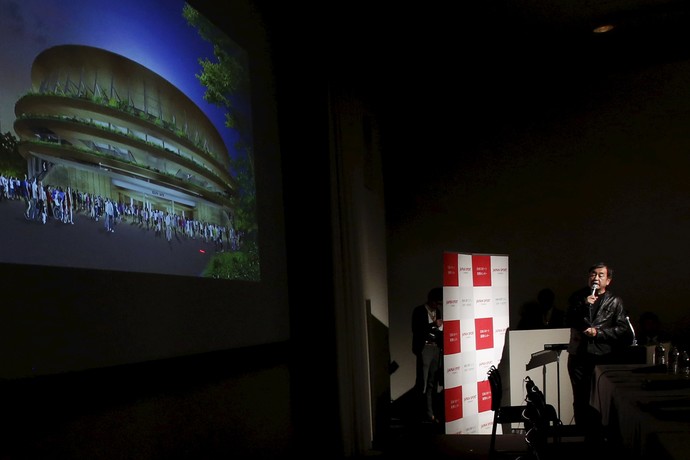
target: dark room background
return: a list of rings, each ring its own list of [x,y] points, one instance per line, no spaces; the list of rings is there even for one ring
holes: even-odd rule
[[[387,126],[397,134],[383,150],[386,194],[391,359],[402,365],[391,377],[392,398],[398,398],[414,385],[414,360],[410,348],[410,319],[413,306],[424,301],[428,288],[442,283],[442,252],[448,251],[510,255],[511,327],[517,326],[521,304],[534,299],[541,288],[552,288],[558,306],[564,308],[570,293],[584,284],[587,267],[598,261],[606,261],[616,270],[611,288],[622,296],[634,324],[642,311],[655,311],[669,330],[687,328],[688,264],[687,236],[690,232],[688,169],[690,165],[690,90],[690,64],[677,27],[687,15],[677,14],[675,23],[665,16],[663,26],[651,11],[644,21],[610,36],[571,35],[513,20],[500,21],[501,15],[479,17],[478,23],[492,25],[486,29],[462,28],[440,19],[415,49],[415,41],[399,53],[421,57],[408,78],[399,70],[400,82],[391,79],[401,97],[386,101],[392,115]]]
[[[135,448],[142,458],[214,458],[239,455],[248,458],[273,458],[293,449],[301,453],[318,443],[322,455],[333,458],[369,452],[385,418],[388,401],[401,397],[415,383],[410,324],[412,308],[423,302],[430,287],[442,284],[443,251],[509,255],[511,324],[517,324],[519,307],[546,286],[554,290],[559,307],[584,281],[588,265],[603,259],[617,270],[611,288],[622,295],[633,320],[644,310],[655,310],[668,326],[682,325],[687,313],[689,196],[690,56],[684,48],[688,28],[666,32],[644,28],[608,37],[592,37],[518,15],[509,7],[529,2],[465,4],[459,13],[447,3],[405,4],[342,2],[306,6],[274,2],[197,0],[192,3],[256,56],[267,57],[251,63],[262,77],[255,90],[257,147],[269,152],[256,158],[266,170],[258,176],[259,227],[270,236],[262,248],[262,285],[233,284],[231,294],[202,280],[179,283],[152,276],[137,303],[129,303],[130,278],[119,274],[109,277],[79,273],[98,292],[114,283],[122,289],[116,297],[100,296],[99,308],[132,314],[134,337],[105,364],[137,362],[93,372],[5,383],[5,427],[13,441],[4,447],[8,458],[21,458],[27,447],[42,458],[124,458]],[[77,281],[49,270],[44,286],[56,288],[60,295],[41,292],[27,311],[22,291],[1,300],[8,314],[17,309],[21,320],[3,321],[4,361],[18,363],[11,349],[14,333],[26,340],[31,310],[50,314],[55,297],[69,309],[102,322],[86,293],[76,290]],[[2,266],[5,286],[27,286],[26,280],[45,273],[30,266],[15,273]],[[164,291],[176,306],[164,309],[155,293]],[[190,317],[197,341],[183,346]],[[177,313],[164,324],[155,321],[164,313]],[[201,317],[186,306],[204,304]],[[85,390],[96,388],[101,396],[89,399]],[[388,378],[388,360],[400,365]],[[119,330],[127,330],[128,322],[119,317]],[[372,322],[377,341],[366,335]],[[374,381],[383,368],[385,383]],[[685,26],[688,16],[674,15]]]

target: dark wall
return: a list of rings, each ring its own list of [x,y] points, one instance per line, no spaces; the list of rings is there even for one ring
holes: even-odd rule
[[[689,271],[685,248],[690,222],[687,205],[690,194],[685,173],[690,165],[688,135],[690,96],[686,83],[690,74],[689,54],[677,46],[683,31],[631,31],[611,37],[561,36],[554,33],[534,36],[492,27],[490,36],[456,48],[447,42],[445,65],[426,74],[419,73],[413,97],[400,101],[390,98],[389,132],[404,134],[390,137],[384,158],[388,228],[389,309],[391,320],[391,357],[402,365],[391,380],[394,398],[408,390],[414,382],[409,323],[412,308],[423,301],[428,287],[442,283],[442,251],[509,255],[511,326],[516,326],[521,304],[534,299],[542,287],[554,289],[558,306],[565,307],[568,295],[585,283],[587,267],[603,259],[616,270],[611,289],[622,295],[633,322],[645,310],[657,311],[669,329],[686,322]],[[454,72],[449,63],[452,59],[458,66]]]
[[[293,444],[288,359],[289,344],[285,343],[114,367],[0,382],[0,399],[3,409],[0,425],[3,435],[0,457],[4,459],[110,459],[133,458],[158,459],[277,458],[292,450]]]

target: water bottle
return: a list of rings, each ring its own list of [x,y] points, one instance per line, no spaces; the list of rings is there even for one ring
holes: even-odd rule
[[[654,355],[654,365],[663,366],[667,365],[666,364],[666,354],[665,356],[666,351],[665,348],[661,342],[658,342],[655,348]]]
[[[680,358],[680,352],[677,346],[673,345],[669,352],[668,359],[668,372],[674,374],[679,374]]]
[[[686,377],[690,377],[690,355],[689,355],[687,350],[684,350],[681,354],[679,369],[680,374]]]

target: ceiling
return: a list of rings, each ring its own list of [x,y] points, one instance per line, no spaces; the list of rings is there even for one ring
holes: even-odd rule
[[[547,29],[560,30],[570,33],[586,33],[601,23],[613,23],[625,32],[640,31],[645,28],[675,27],[680,18],[678,14],[684,15],[686,20],[689,9],[687,1],[675,0],[505,0],[494,4],[494,9],[506,12],[517,21]]]
[[[670,55],[670,53],[684,52],[690,36],[690,2],[686,0],[504,0],[493,3],[489,14],[495,13],[498,18],[499,33],[515,38],[523,37],[545,47],[564,46],[585,47],[592,53],[622,52],[639,58],[644,53]],[[594,28],[610,23],[615,28],[604,34],[594,34]]]
[[[481,0],[477,2],[463,2],[461,11],[452,11],[446,2],[427,2],[420,6],[385,10],[365,20],[353,13],[349,30],[362,37],[357,51],[368,53],[361,75],[372,87],[387,133],[393,132],[394,136],[387,136],[383,162],[392,168],[385,179],[390,191],[388,201],[400,200],[407,207],[416,184],[429,168],[431,177],[440,169],[452,170],[458,142],[468,151],[492,138],[496,126],[512,126],[529,114],[542,114],[543,119],[570,110],[578,110],[590,88],[621,72],[633,72],[665,62],[690,59],[690,0]],[[426,166],[417,161],[399,162],[400,152],[422,152],[440,166]],[[617,27],[605,34],[593,34],[593,28],[604,23],[612,23]],[[343,38],[343,49],[350,49],[352,37]]]
[[[421,68],[432,73],[440,69],[452,73],[452,68],[471,63],[474,72],[485,65],[492,67],[495,62],[513,62],[515,67],[539,69],[543,65],[585,62],[589,65],[624,65],[633,61],[637,64],[648,59],[672,59],[679,55],[690,56],[690,0],[481,0],[477,2],[462,2],[461,9],[441,1],[396,4],[392,8],[388,2],[360,2],[351,0],[330,2],[319,16],[325,19],[310,22],[320,37],[329,39],[334,52],[330,54],[337,73],[346,72],[352,61],[341,57],[352,57],[366,68],[363,78],[372,78],[372,74],[380,72],[385,83],[398,78],[415,80]],[[605,34],[595,34],[592,29],[605,23],[613,24],[616,28]],[[321,47],[323,40],[319,39],[313,46]]]
[[[399,65],[415,71],[415,66],[427,67],[423,61],[443,60],[456,61],[467,55],[471,58],[496,55],[498,59],[527,56],[550,60],[558,59],[560,55],[570,60],[569,52],[586,53],[587,58],[609,53],[631,53],[638,61],[646,52],[650,55],[685,52],[690,34],[690,0],[482,0],[455,4],[439,0],[420,2],[373,2],[365,0],[332,0],[305,9],[272,2],[265,8],[273,19],[273,24],[292,36],[300,36],[321,62],[327,62],[340,72],[353,63],[362,63],[367,69],[404,76]],[[604,23],[610,23],[616,26],[610,33],[594,34],[592,29]]]

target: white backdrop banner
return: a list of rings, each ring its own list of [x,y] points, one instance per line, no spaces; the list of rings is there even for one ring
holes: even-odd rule
[[[491,394],[487,373],[492,364],[498,367],[502,355],[509,323],[509,275],[507,255],[493,255],[444,252],[443,328],[444,332],[444,364],[445,430],[447,434],[461,434],[490,433],[492,427]]]

